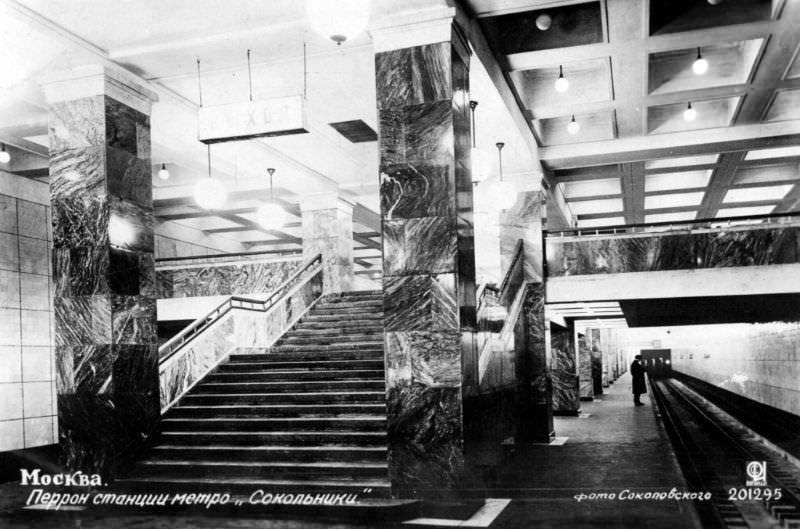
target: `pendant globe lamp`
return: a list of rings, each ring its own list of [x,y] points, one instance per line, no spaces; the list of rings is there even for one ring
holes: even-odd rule
[[[496,145],[498,152],[498,180],[492,187],[491,195],[493,203],[501,210],[510,209],[516,201],[516,191],[513,183],[503,180],[502,150],[505,144],[499,141]]]
[[[339,45],[357,36],[365,30],[369,22],[371,0],[306,0],[306,10],[310,24],[315,30]]]
[[[283,227],[286,221],[286,212],[283,207],[278,204],[274,199],[273,180],[273,176],[275,172],[275,168],[268,168],[267,171],[269,175],[270,183],[270,198],[268,203],[261,206],[257,212],[257,217],[259,225],[266,230],[274,230]]]
[[[197,204],[204,209],[211,210],[220,209],[227,202],[227,190],[222,182],[212,177],[211,170],[211,157],[210,146],[208,146],[208,176],[200,180],[194,187],[194,197]]]

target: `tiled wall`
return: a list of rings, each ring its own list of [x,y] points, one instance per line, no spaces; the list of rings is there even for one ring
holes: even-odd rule
[[[52,284],[50,280],[50,229],[47,185],[0,173],[0,273],[0,451],[11,450],[51,444],[57,441],[52,334]]]
[[[672,348],[672,368],[743,396],[800,416],[800,322],[775,322],[764,324],[738,324],[673,327],[667,340],[662,341],[663,347]]]

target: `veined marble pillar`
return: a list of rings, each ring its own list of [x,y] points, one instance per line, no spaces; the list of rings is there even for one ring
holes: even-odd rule
[[[581,333],[577,333],[576,343],[578,344],[578,364],[579,384],[580,400],[593,400],[594,394],[594,387],[592,375],[592,362],[591,339],[588,335],[589,331],[588,329]]]
[[[469,170],[470,124],[468,102],[468,48],[449,18],[436,20],[418,33],[403,33],[402,48],[395,37],[376,34],[376,88],[379,117],[380,189],[384,257],[383,284],[390,474],[396,495],[439,495],[458,484],[464,463],[464,440],[462,386],[462,340],[472,347],[475,321],[475,278],[472,224],[472,186]]]
[[[353,205],[340,199],[335,192],[304,197],[301,203],[302,222],[303,256],[305,262],[321,253],[323,264],[323,293],[337,293],[352,290],[354,276],[353,267]]]
[[[603,341],[601,337],[601,329],[592,329],[587,331],[587,335],[590,336],[591,356],[591,363],[593,387],[594,396],[603,395]]]
[[[580,410],[578,365],[574,337],[574,323],[570,320],[565,328],[551,323],[551,369],[553,384],[553,410],[555,415],[574,416],[579,414]]]
[[[521,239],[523,244],[524,259],[523,263],[524,279],[527,284],[523,306],[524,325],[526,330],[524,340],[516,345],[519,349],[517,370],[520,387],[520,409],[517,442],[548,442],[554,438],[552,395],[553,391],[550,364],[549,324],[545,318],[544,305],[542,227],[546,213],[546,197],[537,178],[529,176],[526,181],[517,183],[517,200],[511,208],[500,212],[500,249],[501,265],[504,272],[509,268],[517,242]]]
[[[59,439],[66,467],[112,476],[142,449],[156,427],[159,416],[157,331],[155,292],[153,217],[150,152],[150,106],[156,95],[117,73],[93,66],[52,77],[44,86],[49,104],[49,122],[55,326],[59,430]]]

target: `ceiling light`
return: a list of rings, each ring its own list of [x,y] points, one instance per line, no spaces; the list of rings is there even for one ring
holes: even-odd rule
[[[495,182],[491,189],[491,200],[499,209],[503,210],[510,209],[516,201],[516,191],[512,183],[503,180],[502,155],[502,149],[505,143],[499,142],[496,144],[498,151],[498,170],[499,180]]]
[[[170,173],[166,167],[165,163],[162,163],[160,170],[158,172],[158,177],[163,180],[166,180],[170,178]]]
[[[692,66],[693,72],[697,75],[702,75],[706,73],[708,69],[709,65],[708,61],[702,57],[700,48],[698,46],[697,51],[697,57]]]
[[[572,118],[567,127],[568,132],[572,135],[576,135],[580,130],[580,125],[576,120],[574,115],[573,114]]]
[[[259,208],[257,212],[257,218],[259,223],[264,229],[273,230],[283,227],[286,221],[286,211],[274,200],[273,181],[274,168],[267,168],[270,179],[270,201]]]
[[[340,45],[344,42],[353,38],[365,30],[369,22],[370,8],[370,0],[338,0],[334,2],[330,0],[306,0],[306,9],[311,26],[320,33]]]
[[[547,14],[540,14],[536,19],[536,25],[539,30],[543,31],[547,31],[551,27],[552,23],[552,17]]]
[[[0,144],[0,163],[6,164],[10,162],[10,154],[6,151],[6,147],[5,144]]]
[[[197,204],[201,207],[208,210],[220,209],[225,203],[227,199],[227,190],[223,183],[211,177],[211,156],[210,145],[207,146],[208,158],[208,177],[202,179],[194,186],[194,196]]]
[[[696,111],[692,106],[691,102],[689,102],[686,109],[683,114],[684,121],[691,122],[695,120],[697,116],[697,112]]]
[[[567,91],[569,87],[569,82],[563,73],[563,66],[559,66],[559,76],[555,83],[555,88],[557,92],[563,93]]]
[[[723,0],[707,0],[710,5],[715,6],[721,4]]]

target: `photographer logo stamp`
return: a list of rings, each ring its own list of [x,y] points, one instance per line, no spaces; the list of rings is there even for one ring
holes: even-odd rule
[[[767,466],[766,461],[748,461],[745,469],[747,476],[746,485],[752,487],[759,487],[766,486],[767,482]]]

